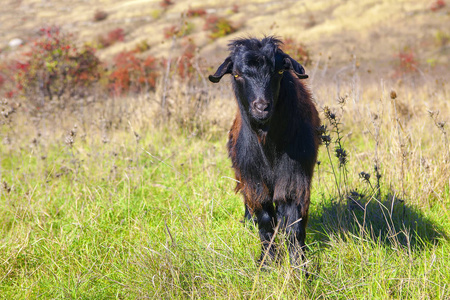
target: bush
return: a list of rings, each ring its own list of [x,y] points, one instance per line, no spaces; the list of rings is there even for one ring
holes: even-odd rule
[[[135,45],[134,51],[138,53],[141,53],[146,51],[150,49],[150,46],[146,40],[143,40],[139,42]]]
[[[61,33],[58,27],[42,28],[40,38],[33,43],[30,51],[22,54],[20,59],[0,63],[0,88],[7,98],[18,96],[26,100],[37,108],[43,107],[48,100],[63,99],[63,102],[57,102],[64,106],[70,97],[81,97],[93,94],[94,89],[106,89],[114,95],[122,95],[126,93],[136,93],[147,92],[155,88],[159,65],[153,56],[138,57],[137,54],[149,48],[148,44],[144,41],[138,44],[135,50],[122,52],[114,57],[112,71],[108,74],[104,72],[103,64],[96,55],[94,47],[84,46],[80,51],[76,48],[72,35]],[[185,74],[184,67],[191,67],[186,61],[182,60],[184,66],[179,69]],[[187,59],[191,57],[187,54],[183,54]]]
[[[182,78],[186,80],[191,80],[196,72],[193,63],[197,46],[192,39],[185,39],[182,43],[183,51],[177,60],[176,67],[176,71],[178,75]]]
[[[130,92],[134,93],[147,92],[154,89],[156,84],[156,80],[158,76],[157,67],[158,67],[156,59],[152,56],[148,56],[145,58],[138,58],[135,51],[124,51],[115,56],[113,70],[109,76],[109,86],[111,93],[117,96]]]
[[[118,42],[120,42],[124,41],[125,34],[123,29],[121,28],[117,28],[115,29],[110,31],[104,36],[100,36],[98,39],[100,44],[100,48],[105,48],[110,46]]]
[[[36,105],[40,106],[44,104],[46,99],[51,100],[55,98],[59,99],[64,95],[84,95],[86,88],[90,87],[100,78],[101,64],[95,54],[95,50],[91,48],[85,48],[80,51],[76,48],[72,35],[66,34],[62,34],[57,26],[40,29],[41,37],[31,44],[31,51],[23,53],[20,59],[11,61],[6,63],[3,68],[8,75],[4,81],[4,87],[7,80],[6,95],[9,97],[16,95],[24,97],[28,99]]]
[[[197,17],[201,17],[205,15],[206,15],[206,10],[202,8],[198,8],[194,9],[193,8],[189,8],[187,12],[186,11],[186,16],[189,18]]]
[[[283,43],[282,48],[284,52],[302,64],[306,66],[311,64],[311,61],[309,51],[306,47],[306,46],[293,40],[292,38],[286,38]]]
[[[435,37],[435,44],[439,47],[445,47],[450,41],[450,34],[447,33],[440,30],[436,32]]]
[[[161,2],[159,3],[161,7],[165,9],[174,4],[171,0],[161,0],[163,1],[159,1]]]
[[[81,52],[76,54],[73,58],[74,62],[76,62],[73,67],[70,71],[70,75],[73,76],[75,86],[83,87],[84,88],[90,86],[99,80],[101,76],[102,65],[95,53],[96,50],[94,48],[86,46]]]
[[[431,11],[433,11],[434,12],[439,10],[445,7],[446,5],[445,1],[443,0],[437,0],[432,3],[430,7]]]
[[[402,77],[409,74],[413,74],[417,72],[419,64],[416,58],[416,56],[413,50],[408,48],[406,48],[394,55],[395,59],[394,66],[395,64],[395,70],[394,77]]]
[[[238,31],[236,30],[238,29],[231,25],[230,21],[229,21],[225,18],[219,17],[215,15],[209,15],[206,19],[205,21],[204,30],[209,30],[213,32],[208,36],[213,40],[214,40],[225,36],[235,32]]]
[[[93,19],[95,22],[99,22],[106,19],[108,17],[108,13],[104,11],[100,10],[97,10],[94,15]]]
[[[192,23],[184,22],[181,26],[175,25],[168,27],[164,28],[164,36],[166,39],[171,38],[174,36],[179,38],[190,34],[194,28],[194,26]]]

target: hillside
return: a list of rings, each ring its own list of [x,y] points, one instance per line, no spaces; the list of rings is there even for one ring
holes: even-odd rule
[[[273,1],[265,0],[243,1],[229,1],[225,4],[217,0],[201,1],[173,0],[167,7],[162,7],[162,1],[146,1],[142,0],[126,1],[111,0],[97,1],[77,0],[73,1],[7,0],[0,9],[0,22],[2,29],[0,36],[0,45],[3,55],[9,55],[18,49],[8,47],[8,42],[16,37],[26,42],[33,40],[41,26],[57,25],[67,32],[75,33],[80,43],[88,43],[95,46],[99,37],[114,29],[121,28],[125,33],[124,41],[98,51],[98,55],[104,60],[125,49],[133,49],[135,45],[144,41],[150,46],[148,53],[158,57],[167,57],[172,48],[176,53],[181,39],[188,38],[193,40],[198,48],[199,54],[209,62],[215,62],[225,55],[227,41],[234,38],[251,35],[275,35],[284,38],[290,38],[306,46],[314,62],[323,62],[329,60],[331,66],[341,67],[355,58],[363,68],[389,71],[398,53],[405,50],[412,51],[423,70],[431,69],[441,73],[448,68],[450,54],[449,39],[450,9],[448,4],[441,7],[435,7],[438,1],[408,1],[384,0],[341,1],[337,0]],[[204,28],[206,18],[211,15],[225,17],[237,31],[231,34],[212,41],[208,36],[212,33]],[[173,26],[186,29],[185,36],[178,38],[173,46],[170,38],[165,37],[164,32]],[[204,9],[205,15],[194,17],[185,16],[189,9],[194,10]],[[107,19],[95,23],[94,14],[98,11],[107,12]]]

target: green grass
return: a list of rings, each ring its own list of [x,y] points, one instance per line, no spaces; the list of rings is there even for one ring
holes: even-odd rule
[[[250,299],[335,298],[371,299],[402,298],[444,299],[449,296],[450,269],[448,262],[450,244],[446,236],[450,226],[447,215],[440,209],[422,209],[396,202],[391,214],[390,199],[385,193],[383,203],[373,200],[368,204],[367,213],[340,203],[320,186],[314,187],[307,240],[311,250],[307,254],[311,279],[307,281],[301,272],[290,268],[286,260],[261,271],[255,262],[259,252],[258,236],[252,225],[242,225],[243,207],[240,197],[233,193],[232,171],[225,150],[225,134],[217,141],[180,133],[172,134],[165,130],[157,130],[147,134],[137,143],[132,136],[118,131],[108,144],[93,140],[76,140],[72,149],[60,142],[48,147],[42,145],[11,152],[3,145],[1,163],[2,179],[10,189],[3,188],[0,205],[1,246],[0,251],[0,288],[3,299],[66,298],[88,299],[127,298],[246,298]],[[332,180],[328,176],[319,180]]]
[[[6,141],[0,147],[0,299],[137,299],[146,298],[167,299],[194,298],[211,299],[447,299],[450,295],[450,222],[449,171],[443,137],[426,113],[417,113],[407,120],[395,113],[393,101],[382,96],[380,102],[371,101],[377,93],[365,87],[363,102],[336,109],[344,148],[349,154],[345,172],[338,167],[332,142],[330,152],[336,173],[334,177],[325,145],[321,147],[319,155],[320,164],[315,173],[307,234],[307,267],[311,276],[307,280],[302,271],[290,267],[285,248],[280,254],[282,260],[261,270],[257,264],[260,248],[257,231],[251,223],[243,224],[243,205],[240,195],[235,195],[233,174],[225,145],[229,120],[211,120],[202,116],[200,125],[154,127],[143,117],[123,123],[114,115],[99,118],[91,108],[91,114],[78,117],[77,121],[63,115],[55,120],[42,120],[37,125],[18,113],[11,122],[0,126],[0,134]],[[377,196],[373,171],[374,157],[378,157],[381,175],[381,194]],[[322,109],[330,89],[316,87],[318,107]],[[73,145],[64,143],[67,133],[75,122],[79,124]],[[404,98],[427,94],[405,88],[397,92]],[[137,111],[143,103],[123,102],[130,111]],[[370,185],[359,177],[360,171],[371,172]],[[435,105],[445,113],[446,101],[436,101]],[[404,101],[410,110],[419,110],[413,101]],[[374,133],[378,127],[380,132],[377,151]],[[284,237],[281,232],[275,241],[282,245]],[[347,197],[351,191],[357,191],[354,201]],[[112,121],[109,127],[102,126],[106,119]],[[140,110],[142,116],[152,116],[147,111]],[[323,115],[321,120],[331,128]],[[374,112],[381,117],[371,119]],[[334,142],[337,133],[331,133]],[[195,120],[195,116],[184,120]]]

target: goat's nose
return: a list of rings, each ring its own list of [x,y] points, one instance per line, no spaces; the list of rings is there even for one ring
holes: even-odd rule
[[[269,105],[269,103],[263,100],[257,100],[252,103],[252,108],[260,112],[262,112],[267,109],[267,108]]]

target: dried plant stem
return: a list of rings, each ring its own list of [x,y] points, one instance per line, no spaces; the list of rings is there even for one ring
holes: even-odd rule
[[[444,151],[443,156],[444,163],[448,163],[450,160],[450,151],[448,141],[447,132],[445,128],[446,122],[438,119],[439,113],[441,112],[437,111],[432,111],[428,110],[429,114],[433,121],[436,127],[441,131],[443,140],[444,147]]]
[[[405,176],[405,164],[406,156],[405,145],[401,135],[402,127],[399,117],[398,117],[396,101],[397,95],[395,91],[391,91],[390,96],[393,105],[394,111],[394,118],[396,125],[396,129],[398,137],[399,148],[401,159],[400,181],[401,183],[402,197],[405,198],[406,193],[405,188],[405,184],[404,180]]]
[[[169,111],[167,108],[167,93],[169,82],[170,69],[171,67],[172,55],[176,42],[176,36],[174,35],[172,39],[172,43],[169,51],[166,69],[163,82],[163,93],[161,101],[161,111],[163,119],[163,121],[167,121],[170,115],[169,116]]]
[[[335,180],[336,187],[339,195],[339,200],[340,202],[343,198],[341,194],[340,187],[340,185],[338,181],[336,173],[331,156],[329,148],[329,145],[326,146],[328,156],[332,170],[333,174],[333,176]]]

